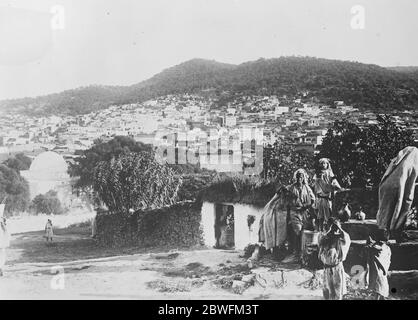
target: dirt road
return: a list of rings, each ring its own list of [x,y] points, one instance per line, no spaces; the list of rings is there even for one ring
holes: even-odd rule
[[[245,260],[239,257],[240,252],[209,249],[178,250],[174,248],[134,249],[111,249],[98,247],[89,235],[89,230],[81,228],[56,230],[55,242],[51,245],[46,245],[42,232],[32,232],[14,235],[8,256],[4,277],[0,278],[0,299],[321,299],[321,290],[304,289],[299,287],[282,289],[252,286],[239,295],[231,289],[231,283],[237,275],[252,274],[246,266]]]

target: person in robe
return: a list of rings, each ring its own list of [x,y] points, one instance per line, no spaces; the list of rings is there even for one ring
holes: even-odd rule
[[[319,227],[320,231],[323,231],[328,219],[331,217],[332,211],[332,201],[335,191],[342,189],[338,182],[332,170],[329,159],[325,158],[321,158],[319,161],[319,166],[317,171],[313,179],[314,181],[314,192],[316,197],[316,201],[315,206],[317,210]]]
[[[97,229],[97,216],[96,214],[92,220],[91,227],[92,232],[91,237],[94,238],[96,237]]]
[[[288,216],[288,204],[289,192],[286,186],[279,186],[275,194],[272,198],[266,205],[263,210],[263,212],[259,222],[258,241],[253,256],[248,260],[258,260],[260,251],[260,247],[264,247],[265,251],[273,251],[273,256],[279,260],[286,254],[286,243],[288,236],[288,226],[287,222]]]
[[[328,219],[328,230],[325,235],[320,238],[319,243],[319,258],[324,266],[323,291],[323,295],[326,300],[342,300],[347,291],[346,284],[346,277],[343,265],[343,261],[345,261],[351,242],[350,236],[341,227],[341,225],[338,219],[332,217]]]
[[[50,241],[51,243],[53,239],[53,228],[52,221],[49,219],[48,218],[45,228],[45,234],[46,242]]]
[[[396,157],[392,159],[381,180],[379,186],[379,206],[376,218],[379,229],[385,229],[389,232],[389,236],[399,242],[403,242],[403,233],[408,215],[411,211],[414,198],[415,188],[418,176],[418,148],[414,147],[406,147],[398,153]]]
[[[389,296],[389,285],[387,276],[391,261],[391,249],[387,244],[388,238],[388,234],[386,230],[382,229],[378,229],[367,241],[366,246],[367,268],[367,274],[366,278],[368,282],[368,289],[374,292],[377,300],[383,300]]]
[[[228,225],[227,222],[228,213],[227,208],[226,206],[219,206],[218,208],[219,212],[216,216],[215,227],[215,237],[216,241],[215,248],[225,248],[226,244],[226,230]]]
[[[8,248],[10,244],[10,236],[8,230],[6,218],[2,217],[0,217],[0,276],[3,276],[3,271],[6,261],[6,248]]]
[[[288,189],[289,193],[288,210],[288,215],[289,219],[288,223],[290,226],[290,250],[293,254],[286,260],[295,259],[301,259],[301,239],[303,227],[309,223],[310,215],[309,211],[315,203],[315,196],[308,184],[308,175],[304,169],[298,169],[294,174],[293,178],[294,182]]]

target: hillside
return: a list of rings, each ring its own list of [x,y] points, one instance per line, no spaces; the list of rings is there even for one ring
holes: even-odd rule
[[[418,66],[398,66],[394,67],[389,67],[386,69],[397,71],[399,72],[410,73],[418,72]]]
[[[297,96],[302,92],[308,92],[307,98],[316,97],[326,104],[336,100],[343,100],[358,107],[382,111],[397,109],[410,109],[418,106],[418,73],[401,71],[395,68],[385,68],[374,65],[344,61],[305,57],[282,57],[273,59],[261,59],[236,65],[226,64],[208,60],[194,59],[165,70],[149,79],[131,86],[89,86],[40,97],[0,101],[0,108],[7,111],[34,115],[49,114],[64,114],[71,115],[82,114],[105,108],[112,104],[140,102],[163,95],[181,93],[196,93],[206,89],[213,89],[214,94],[220,95],[226,91],[231,95],[238,94],[272,94]]]
[[[85,114],[94,111],[106,108],[114,103],[119,103],[126,92],[127,87],[105,86],[93,86],[81,87],[76,89],[68,90],[58,93],[32,98],[26,98],[0,101],[0,109],[14,113],[30,115],[72,115]]]

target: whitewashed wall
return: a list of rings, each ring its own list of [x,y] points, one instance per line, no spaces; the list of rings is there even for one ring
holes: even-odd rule
[[[213,247],[216,243],[214,227],[215,225],[215,205],[212,203],[207,202],[203,202],[201,212],[201,222],[203,233],[204,244],[209,247]]]
[[[250,205],[238,204],[232,204],[234,207],[234,235],[235,249],[242,250],[250,243],[258,243],[258,231],[260,218],[263,210]],[[212,248],[216,243],[214,228],[215,222],[215,204],[210,202],[204,202],[202,206],[202,221],[201,221],[205,245]],[[251,227],[251,231],[248,227],[247,218],[250,215],[255,216],[255,220]]]
[[[249,205],[238,204],[234,204],[234,211],[235,227],[234,231],[235,241],[235,248],[239,250],[243,249],[250,243],[258,243],[258,230],[260,218],[262,213],[262,209]],[[251,225],[251,231],[248,227],[247,218],[249,214],[255,216],[255,222]]]

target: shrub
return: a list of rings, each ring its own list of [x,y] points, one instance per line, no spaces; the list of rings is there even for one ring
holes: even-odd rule
[[[51,214],[62,214],[64,211],[61,205],[61,203],[57,196],[57,192],[51,190],[44,194],[40,194],[38,195],[33,199],[30,207],[31,211],[35,212],[37,214],[42,213],[50,215]]]
[[[201,217],[201,201],[193,202],[179,203],[172,206],[152,210],[142,211],[138,211],[131,215],[124,215],[102,211],[98,212],[97,219],[97,239],[100,244],[107,246],[117,246],[134,245],[142,247],[155,246],[190,246],[202,244],[202,231],[200,227]]]
[[[213,202],[226,202],[250,204],[262,207],[272,198],[276,190],[276,183],[257,177],[251,176],[247,176],[240,174],[229,176],[218,176],[208,188],[206,188],[202,198],[203,200]]]
[[[94,171],[94,178],[93,187],[99,197],[113,213],[123,213],[128,214],[131,208],[135,211],[141,210],[153,209],[173,204],[176,202],[179,188],[181,184],[181,178],[175,175],[172,169],[165,165],[158,163],[153,154],[143,152],[141,153],[128,153],[112,159],[109,161],[103,161],[99,163]]]
[[[0,202],[7,197],[5,203],[5,212],[8,214],[15,212],[22,212],[26,211],[29,207],[30,203],[30,199],[29,186],[27,181],[14,169],[7,166],[3,164],[0,164]]]
[[[329,129],[320,148],[320,152],[317,158],[326,157],[330,159],[332,163],[332,167],[334,172],[344,187],[359,188],[371,187],[378,188],[380,181],[390,162],[397,155],[399,151],[406,147],[415,145],[413,138],[412,131],[401,127],[390,116],[377,116],[377,117],[378,123],[365,128],[362,128],[353,123],[345,121],[336,121],[331,129]]]

